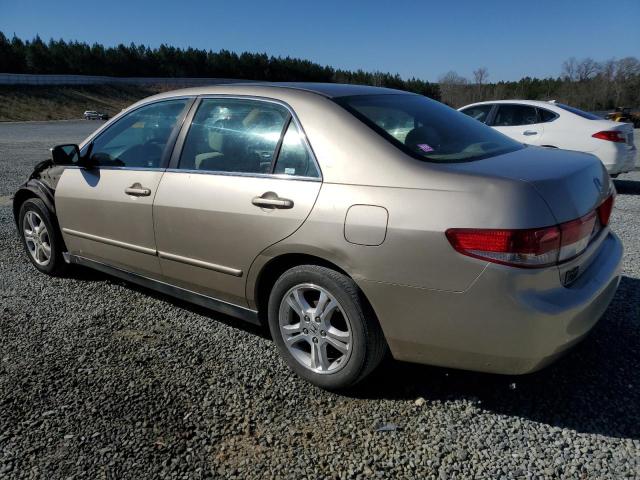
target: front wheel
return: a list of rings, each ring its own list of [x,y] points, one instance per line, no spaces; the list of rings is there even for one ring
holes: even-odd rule
[[[65,272],[67,267],[62,256],[63,244],[50,212],[42,201],[37,198],[30,198],[23,203],[20,208],[18,220],[19,233],[24,247],[31,262],[39,271],[51,275],[59,275]]]
[[[268,317],[271,334],[281,354],[290,367],[301,377],[316,385],[329,390],[343,389],[354,385],[370,374],[381,361],[386,351],[386,343],[379,325],[371,309],[353,280],[343,274],[327,268],[313,265],[304,265],[287,270],[277,281],[270,295]]]

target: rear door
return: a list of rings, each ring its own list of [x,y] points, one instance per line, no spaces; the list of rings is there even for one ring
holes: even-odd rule
[[[160,267],[156,252],[152,213],[153,200],[170,155],[170,151],[188,106],[194,99],[183,98],[161,101],[145,105],[128,113],[104,130],[83,149],[83,155],[90,155],[96,167],[90,169],[70,167],[65,170],[56,188],[55,197],[58,218],[66,245],[71,253],[136,273],[156,277],[160,275]]]
[[[290,235],[302,224],[310,212],[321,187],[320,172],[300,126],[287,107],[277,102],[244,98],[214,97],[201,99],[190,124],[185,126],[176,146],[170,168],[163,177],[156,195],[153,210],[157,246],[161,267],[166,280],[181,287],[239,305],[246,305],[245,285],[247,273],[252,262],[262,250]]]
[[[535,106],[515,104],[498,104],[495,114],[491,123],[492,127],[519,142],[535,145],[541,145],[544,132],[544,125],[539,121],[537,112]]]

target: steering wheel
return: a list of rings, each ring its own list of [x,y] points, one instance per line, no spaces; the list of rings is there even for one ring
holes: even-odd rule
[[[153,167],[158,166],[161,160],[164,149],[165,143],[158,139],[154,138],[142,144],[136,145],[126,150],[120,155],[120,159],[124,161],[125,166],[142,167]]]

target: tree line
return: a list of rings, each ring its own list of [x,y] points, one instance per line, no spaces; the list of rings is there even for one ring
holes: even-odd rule
[[[473,76],[470,80],[452,71],[448,72],[439,78],[441,101],[457,107],[478,101],[501,99],[555,100],[590,111],[602,111],[625,106],[640,107],[640,61],[635,57],[626,57],[618,60],[612,59],[600,62],[587,58],[579,60],[573,57],[562,63],[560,76],[540,79],[527,76],[517,81],[501,81],[493,83],[488,82],[489,72],[484,66],[473,71]]]
[[[397,74],[381,72],[352,71],[325,66],[304,59],[270,56],[264,53],[237,53],[226,50],[217,51],[189,48],[183,49],[163,44],[156,48],[133,44],[108,47],[95,43],[91,45],[83,42],[58,40],[43,41],[39,36],[26,41],[14,36],[10,39],[0,31],[0,72],[42,74],[71,74],[121,76],[233,78],[263,81],[306,81],[362,84],[387,87],[418,93],[457,107],[476,101],[499,99],[521,99],[556,100],[588,110],[606,110],[621,106],[640,107],[640,61],[634,57],[599,62],[589,58],[579,60],[571,58],[564,62],[559,77],[539,78],[525,77],[517,81],[489,82],[489,71],[483,67],[475,69],[471,80],[452,71],[442,75],[436,84],[417,78],[404,79]]]
[[[417,78],[403,79],[398,74],[344,70],[318,64],[305,59],[269,56],[264,53],[254,53],[244,52],[239,54],[226,50],[215,51],[190,48],[182,49],[162,44],[157,48],[134,44],[111,47],[74,41],[52,40],[45,42],[37,36],[32,40],[24,41],[14,35],[10,40],[0,31],[0,72],[9,73],[101,75],[125,77],[201,77],[243,79],[262,81],[296,81],[365,84],[399,89],[417,93],[439,100],[438,85]]]

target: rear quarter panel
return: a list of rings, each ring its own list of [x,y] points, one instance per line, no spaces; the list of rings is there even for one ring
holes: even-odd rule
[[[448,228],[459,227],[497,228],[502,227],[523,228],[554,223],[553,216],[544,202],[531,186],[523,182],[508,182],[498,178],[483,178],[470,181],[464,175],[458,177],[458,183],[452,181],[448,188],[418,189],[332,184],[323,184],[315,206],[307,220],[294,234],[262,252],[253,265],[248,278],[248,295],[251,304],[256,279],[262,267],[271,259],[287,253],[301,253],[317,256],[334,263],[351,275],[356,282],[369,281],[411,286],[420,288],[459,292],[467,289],[486,267],[486,262],[461,255],[452,248],[444,233]],[[388,212],[388,225],[384,242],[376,247],[349,243],[345,238],[345,218],[350,206],[364,204],[384,207]]]
[[[590,121],[564,111],[552,110],[560,116],[553,121],[544,124],[545,128],[544,141],[540,144],[552,146],[563,149],[587,152],[591,151],[595,148],[591,136],[592,126],[588,123]]]

